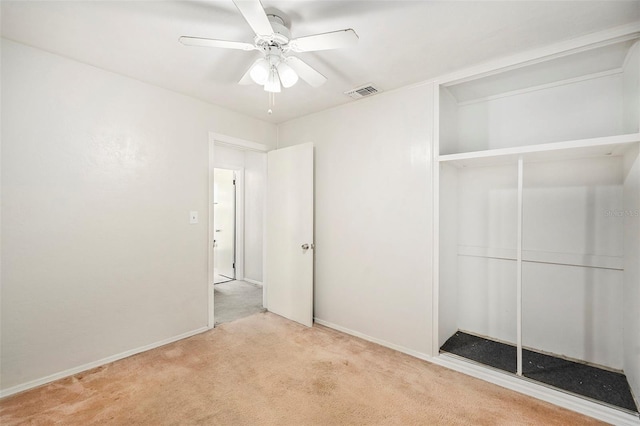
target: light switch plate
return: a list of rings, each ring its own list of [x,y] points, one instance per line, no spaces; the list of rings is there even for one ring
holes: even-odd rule
[[[190,224],[197,224],[198,222],[198,211],[190,211]]]

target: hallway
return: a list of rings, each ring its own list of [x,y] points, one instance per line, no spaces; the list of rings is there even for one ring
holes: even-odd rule
[[[243,281],[235,280],[214,285],[214,309],[215,325],[229,322],[252,315],[252,314],[266,311],[263,307],[263,290],[261,286],[256,285]]]

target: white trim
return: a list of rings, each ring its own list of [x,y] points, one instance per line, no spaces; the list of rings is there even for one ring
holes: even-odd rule
[[[391,343],[381,339],[375,338],[348,328],[340,326],[330,322],[314,317],[314,323],[327,327],[358,338],[374,343],[423,360],[431,360],[432,358],[430,355],[419,352],[402,346]]]
[[[243,168],[235,170],[236,187],[235,196],[235,239],[234,260],[235,264],[234,275],[236,280],[244,280],[244,256],[245,252],[244,245],[245,237],[244,233],[245,227],[245,188],[244,184],[245,180],[245,169]]]
[[[263,285],[264,284],[260,281],[255,280],[244,277],[243,280],[244,281],[248,283],[256,285],[262,287]]]
[[[208,314],[207,329],[213,329],[215,325],[215,320],[214,305],[213,301],[215,296],[214,279],[213,273],[211,276],[210,280],[208,283],[207,293],[208,295]]]
[[[614,156],[623,155],[627,148],[632,145],[640,142],[640,133],[599,137],[579,140],[574,140],[533,145],[527,145],[514,147],[465,152],[453,154],[439,155],[439,162],[450,162],[457,167],[478,166],[505,164],[516,161],[521,154],[526,162],[581,158],[609,155]]]
[[[114,355],[76,367],[56,373],[18,385],[6,389],[0,390],[0,398],[4,398],[14,394],[28,390],[67,377],[111,363],[131,356],[157,348],[189,337],[208,331],[208,327],[202,327],[197,329],[153,343]]]
[[[640,420],[637,415],[630,414],[601,404],[538,384],[522,378],[474,364],[445,354],[427,360],[433,363],[503,387],[556,405],[612,424],[623,426],[640,426]]]
[[[263,293],[263,308],[268,310],[268,294],[267,263],[266,264],[267,258],[267,214],[268,186],[269,173],[268,166],[268,156],[265,152],[265,161],[264,166],[265,180],[263,202],[262,228],[262,273],[263,287],[262,285]]]
[[[516,341],[517,357],[517,375],[522,377],[522,364],[523,360],[522,345],[522,257],[523,223],[523,169],[524,165],[522,155],[518,160],[518,186],[517,207],[518,211],[517,228],[516,266],[517,270],[516,285],[516,327],[517,337]]]
[[[439,160],[440,156],[439,152],[440,144],[440,85],[433,83],[433,132],[432,155],[432,234],[433,241],[432,258],[432,339],[431,356],[437,356],[440,347],[439,338],[439,317],[440,263],[440,246],[439,242],[440,238],[440,165]]]
[[[209,134],[209,139],[217,145],[220,146],[225,146],[241,150],[246,150],[262,152],[266,152],[269,150],[266,145],[251,141],[217,133],[211,132]]]
[[[215,279],[214,274],[213,243],[214,245],[214,210],[212,207],[213,203],[214,179],[214,146],[215,142],[210,133],[208,145],[209,162],[208,169],[208,188],[207,201],[208,223],[208,244],[207,251],[208,265],[207,298],[207,306],[208,318],[207,327],[210,329],[214,328],[215,323],[214,308],[214,299],[215,295],[214,284]]]

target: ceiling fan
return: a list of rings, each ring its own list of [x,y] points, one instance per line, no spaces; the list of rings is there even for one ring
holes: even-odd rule
[[[281,86],[287,88],[292,87],[300,78],[313,87],[318,87],[325,83],[327,78],[303,61],[295,56],[288,56],[292,52],[308,52],[347,47],[357,43],[358,37],[353,29],[346,29],[292,39],[290,32],[281,16],[266,13],[260,0],[233,0],[236,6],[256,35],[252,43],[221,40],[187,36],[182,36],[179,40],[182,44],[190,46],[216,47],[249,51],[256,50],[261,51],[263,55],[251,66],[240,80],[238,84],[250,84],[254,82],[263,86],[265,91],[273,93],[281,92]]]

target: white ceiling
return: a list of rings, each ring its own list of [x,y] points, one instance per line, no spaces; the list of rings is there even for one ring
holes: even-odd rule
[[[259,54],[254,52],[183,46],[177,40],[182,35],[252,42],[254,34],[230,0],[204,1],[1,1],[2,36],[29,45],[181,93],[267,121],[277,123],[352,101],[342,92],[370,81],[383,90],[389,90],[426,80],[448,72],[488,60],[640,20],[640,1],[356,1],[295,1],[263,0],[264,8],[276,8],[290,19],[293,38],[352,27],[360,37],[358,46],[338,50],[295,54],[328,77],[328,83],[315,90],[302,81],[277,96],[273,115],[267,115],[268,96],[259,85],[241,86],[236,83]]]

